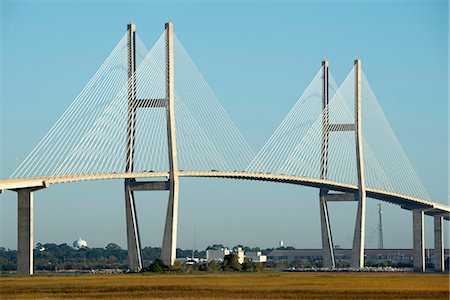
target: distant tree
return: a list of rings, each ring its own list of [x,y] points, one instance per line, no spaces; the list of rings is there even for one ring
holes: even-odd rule
[[[205,249],[208,250],[219,250],[221,248],[226,248],[221,244],[216,244],[209,246]]]
[[[109,243],[105,248],[103,252],[102,256],[107,257],[109,261],[113,261],[117,262],[121,261],[125,261],[127,257],[127,251],[122,249],[119,245],[113,243]]]
[[[238,260],[238,256],[235,254],[227,254],[229,255],[225,255],[222,263],[221,267],[223,271],[241,271],[242,269],[242,268]]]
[[[206,258],[206,250],[199,251],[195,250],[195,256],[201,258]]]
[[[396,268],[411,268],[413,267],[413,263],[411,262],[396,262],[395,264],[394,262],[392,266]],[[448,270],[447,267],[446,270]]]
[[[6,249],[4,247],[0,247],[0,257],[4,258],[8,261],[9,261],[15,265],[16,263],[16,258],[17,252],[16,250]]]
[[[206,263],[201,263],[203,264],[198,265],[198,271],[204,272],[208,271],[208,264]]]
[[[181,272],[183,267],[180,261],[176,260],[173,265],[173,266],[170,267],[170,271],[179,272]]]
[[[118,245],[114,243],[110,243],[104,248],[107,250],[122,250],[122,248]]]
[[[270,261],[266,264],[268,268],[280,269],[284,269],[288,267],[289,266],[287,262],[283,261]]]
[[[255,263],[255,272],[264,272],[265,267],[265,263]]]
[[[197,265],[192,265],[188,264],[190,265],[184,265],[182,271],[182,272],[186,274],[190,274],[196,271],[197,271],[199,266]]]
[[[93,248],[88,250],[86,254],[86,258],[92,260],[97,260],[103,257],[104,251],[104,249],[100,248]]]
[[[160,258],[161,252],[161,248],[157,247],[146,247],[142,249],[142,257],[144,261],[150,262]]]
[[[350,263],[347,261],[336,261],[336,267],[339,268],[346,268],[350,267]]]
[[[8,259],[4,257],[0,257],[0,271],[12,271],[16,269],[16,265],[13,261]]]
[[[179,248],[177,248],[176,255],[176,257],[192,257],[192,255],[194,255],[194,257],[198,257],[198,252],[196,251],[195,250],[193,254],[193,252],[193,250],[189,250],[189,249],[184,250]]]
[[[276,249],[274,248],[268,248],[261,250],[262,254],[263,255],[267,255],[274,250]]]
[[[159,273],[170,270],[169,269],[169,267],[163,263],[164,262],[160,259],[154,259],[156,260],[146,267],[145,267],[140,271],[143,272],[150,272]]]
[[[219,269],[219,264],[214,260],[210,261],[207,267],[207,271],[211,272],[213,273],[218,271]]]
[[[276,250],[295,250],[295,248],[291,246],[284,246],[280,247],[277,247]]]
[[[254,247],[244,246],[242,247],[245,252],[256,252],[261,251],[260,247]]]
[[[246,258],[241,266],[242,267],[242,271],[247,272],[255,272],[256,268],[256,266],[251,259],[248,259]]]

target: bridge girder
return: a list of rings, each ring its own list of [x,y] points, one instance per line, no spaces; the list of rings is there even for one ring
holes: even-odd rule
[[[326,189],[332,191],[348,193],[355,193],[357,189],[356,185],[348,184],[326,180],[281,174],[260,173],[248,172],[192,171],[179,171],[178,175],[181,179],[182,177],[213,178],[225,178],[235,180],[245,180],[274,182]],[[57,184],[74,182],[100,180],[135,178],[160,178],[166,180],[169,178],[169,172],[139,172],[125,173],[91,174],[85,174],[55,177],[40,177],[13,179],[0,180],[0,190],[14,190],[19,188],[40,187],[49,187],[50,185]],[[367,197],[386,202],[400,206],[404,209],[411,210],[419,206],[424,209],[431,209],[424,212],[428,216],[442,215],[445,220],[450,220],[450,206],[435,202],[421,199],[388,191],[384,191],[368,187],[366,190]]]

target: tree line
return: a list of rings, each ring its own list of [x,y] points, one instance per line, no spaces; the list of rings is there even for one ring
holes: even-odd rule
[[[61,270],[67,270],[114,269],[128,269],[127,254],[127,250],[123,249],[118,244],[110,243],[105,248],[82,248],[78,250],[64,243],[59,245],[51,243],[41,244],[38,243],[34,252],[34,266],[35,270],[46,270],[50,271]],[[0,271],[12,271],[16,270],[17,256],[17,251],[0,247]],[[144,247],[142,251],[143,264],[147,265],[159,258],[162,249],[158,247]],[[177,257],[192,257],[192,250],[177,249]],[[194,251],[195,257],[206,258],[206,251]]]
[[[34,255],[34,266],[35,270],[45,270],[49,271],[68,270],[114,269],[128,270],[127,250],[123,249],[118,245],[114,243],[110,243],[104,248],[97,247],[93,248],[86,247],[77,250],[65,243],[61,244],[47,243],[44,244],[38,243],[35,248]],[[17,251],[0,247],[0,271],[15,271]],[[149,266],[151,263],[160,258],[161,251],[161,247],[144,247],[142,251],[143,266]],[[187,249],[183,249],[177,248],[176,257],[181,258],[187,257],[206,258],[206,251],[194,251]],[[246,251],[262,251],[263,254],[267,254],[274,249],[270,248],[262,250],[258,247],[250,247],[242,245],[237,245],[231,249],[235,250],[239,247]],[[207,264],[204,263],[193,266],[200,270],[210,270],[214,271],[216,267],[214,263],[210,266]],[[226,248],[223,244],[215,244],[208,246],[206,250]],[[229,267],[218,264],[217,270],[222,269],[229,270]],[[244,263],[244,270],[252,268],[246,268]]]
[[[265,269],[265,264],[261,263],[256,263],[246,258],[242,264],[238,261],[238,255],[232,253],[232,254],[225,255],[223,261],[219,262],[214,260],[207,262],[202,262],[194,264],[182,264],[178,261],[175,261],[174,265],[170,267],[164,264],[161,259],[157,259],[141,270],[141,273],[145,273],[149,272],[156,273],[165,273],[169,272],[176,273],[211,272],[212,273],[221,271],[228,272],[261,272]]]

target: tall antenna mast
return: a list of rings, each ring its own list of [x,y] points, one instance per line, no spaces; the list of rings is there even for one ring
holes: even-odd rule
[[[378,227],[378,248],[380,249],[384,249],[383,240],[383,233],[382,216],[382,212],[381,203],[379,204],[378,205],[379,222]]]

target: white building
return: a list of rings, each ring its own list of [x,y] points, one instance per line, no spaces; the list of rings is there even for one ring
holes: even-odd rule
[[[198,258],[194,257],[184,257],[180,258],[176,258],[176,260],[187,265],[192,265],[200,263],[205,261],[205,259]]]
[[[226,255],[230,254],[230,250],[227,248],[219,248],[221,249],[213,250],[215,249],[210,249],[206,251],[206,259],[208,262],[213,260],[218,261],[223,261],[225,255]]]
[[[246,252],[245,254],[246,258],[251,259],[253,262],[258,263],[262,263],[267,262],[267,257],[266,255],[262,255],[262,252],[260,251],[256,251],[258,252]]]
[[[231,253],[232,253],[236,254],[238,258],[238,262],[241,264],[245,261],[245,257],[250,259],[254,262],[256,263],[260,263],[267,262],[267,256],[263,255],[262,255],[261,251],[255,252],[244,252],[244,251],[241,247],[233,248],[233,252],[231,251],[227,248],[222,248],[215,250],[207,250],[206,253],[206,261],[210,262],[210,261],[214,260],[217,261],[222,262],[225,256]]]
[[[245,255],[243,249],[240,247],[238,247],[235,252],[235,253],[238,257],[238,261],[241,265],[243,263],[245,259]]]
[[[81,239],[81,237],[78,238],[78,239],[73,242],[73,248],[77,249],[78,250],[82,248],[84,248],[88,246],[86,241]]]

